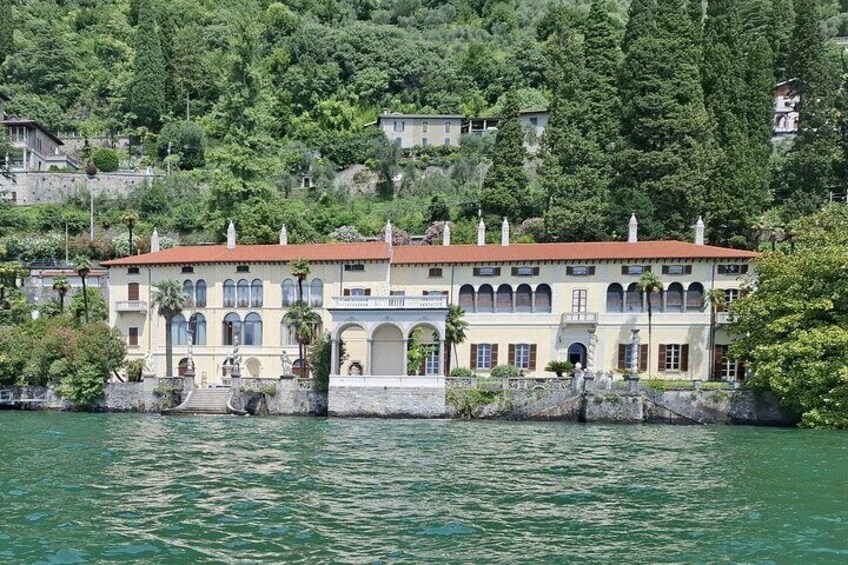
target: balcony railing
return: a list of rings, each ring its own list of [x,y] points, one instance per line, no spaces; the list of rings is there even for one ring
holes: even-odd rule
[[[734,323],[737,321],[738,317],[734,314],[727,312],[716,312],[716,324],[721,325],[725,325]]]
[[[120,313],[121,312],[129,312],[146,313],[148,308],[147,307],[147,303],[143,301],[118,301],[115,305],[115,311]]]
[[[581,312],[577,313],[573,312],[562,313],[561,321],[561,325],[574,325],[578,324],[591,325],[596,325],[598,322],[598,314],[596,313]]]
[[[441,295],[433,296],[346,296],[333,298],[333,307],[337,309],[365,310],[390,309],[440,309],[447,308],[447,296]]]

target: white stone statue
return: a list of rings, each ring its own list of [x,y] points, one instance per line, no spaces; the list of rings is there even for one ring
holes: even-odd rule
[[[290,357],[284,349],[280,356],[282,368],[282,375],[287,376],[292,374],[293,363]]]
[[[144,357],[144,364],[142,370],[142,377],[151,377],[155,376],[155,359],[152,353],[148,351]]]

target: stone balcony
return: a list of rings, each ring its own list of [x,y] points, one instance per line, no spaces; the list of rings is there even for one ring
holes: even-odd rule
[[[715,321],[717,325],[726,325],[731,324],[736,322],[738,318],[736,315],[729,312],[717,312]]]
[[[119,313],[146,313],[148,309],[146,302],[137,300],[135,301],[117,301],[115,304],[115,311]]]
[[[567,312],[562,314],[561,319],[561,326],[572,325],[598,325],[598,314],[593,312]]]
[[[411,310],[434,309],[446,309],[448,297],[443,295],[433,296],[346,296],[333,298],[333,308],[340,310]]]

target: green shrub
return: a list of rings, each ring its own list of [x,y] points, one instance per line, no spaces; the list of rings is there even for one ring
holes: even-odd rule
[[[563,361],[551,360],[545,368],[545,371],[555,373],[558,377],[562,377],[566,373],[570,372],[573,368],[573,364],[568,361]]]
[[[450,373],[450,377],[463,378],[470,378],[476,376],[470,369],[463,367],[455,367]]]
[[[310,354],[310,363],[315,390],[322,392],[327,392],[329,387],[329,379],[331,371],[331,352],[332,342],[328,333],[323,333],[314,340]],[[339,339],[339,362],[343,363],[346,357],[345,343]]]
[[[189,121],[171,122],[163,128],[157,140],[157,153],[159,158],[163,160],[168,157],[168,148],[170,143],[170,155],[179,155],[179,167],[184,170],[190,170],[202,167],[205,163],[205,154],[207,143],[204,130],[199,124]]]
[[[145,364],[144,359],[134,359],[126,363],[127,378],[129,382],[138,382],[142,380],[142,376],[143,370]]]
[[[494,367],[491,371],[491,378],[502,378],[506,377],[511,378],[517,378],[520,374],[520,370],[517,366],[511,365],[501,365]]]
[[[120,161],[117,152],[108,148],[99,148],[93,152],[92,161],[100,172],[115,172],[119,167]]]

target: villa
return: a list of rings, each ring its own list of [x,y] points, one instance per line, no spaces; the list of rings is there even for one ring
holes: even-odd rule
[[[157,375],[164,373],[165,328],[152,303],[153,284],[166,279],[178,279],[194,303],[173,321],[174,356],[182,373],[192,357],[199,386],[213,386],[226,377],[236,343],[244,377],[276,378],[285,371],[285,358],[291,358],[295,374],[302,370],[294,330],[283,322],[286,310],[298,300],[299,286],[289,267],[294,259],[308,259],[312,272],[302,283],[303,299],[321,315],[321,329],[333,338],[333,384],[378,384],[389,378],[394,383],[444,383],[444,375],[456,367],[466,367],[483,376],[500,364],[515,365],[528,375],[541,375],[550,360],[568,360],[593,370],[623,372],[630,367],[633,329],[641,330],[640,369],[656,377],[672,379],[736,379],[742,377],[740,365],[727,357],[729,315],[719,312],[714,349],[710,350],[711,313],[704,294],[712,288],[722,289],[728,303],[736,299],[757,253],[704,245],[702,221],[695,226],[695,241],[638,241],[638,222],[632,217],[628,242],[532,244],[510,244],[508,224],[504,220],[501,245],[485,244],[485,224],[478,227],[478,245],[451,245],[449,228],[440,246],[392,247],[390,242],[289,245],[284,227],[277,245],[238,245],[232,224],[226,245],[178,247],[161,251],[154,235],[151,253],[108,261],[110,321],[126,338],[132,359],[152,354]],[[450,367],[446,367],[445,318],[449,303],[462,305],[468,325],[467,339],[450,350]],[[648,343],[648,304],[636,285],[645,272],[653,272],[664,282],[664,292],[651,295],[652,320],[651,339]],[[431,345],[426,359],[413,376],[407,376],[407,346],[415,334]],[[347,356],[339,356],[339,342],[344,342]]]

